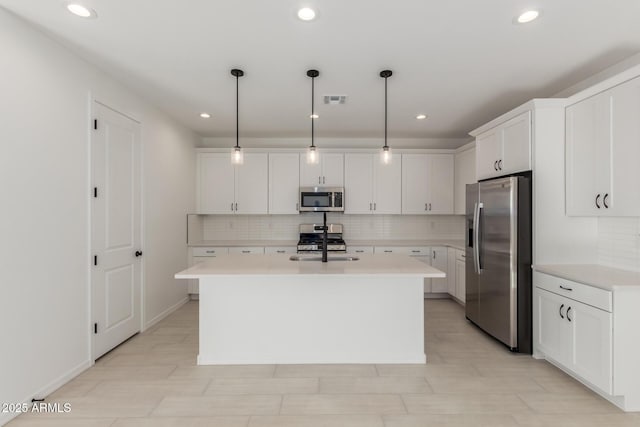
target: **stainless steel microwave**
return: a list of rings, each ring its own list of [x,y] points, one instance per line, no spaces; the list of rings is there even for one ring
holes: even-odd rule
[[[299,212],[344,212],[344,187],[301,187],[299,194]]]

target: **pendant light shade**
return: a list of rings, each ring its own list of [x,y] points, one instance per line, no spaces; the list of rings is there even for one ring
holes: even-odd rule
[[[319,76],[319,71],[312,69],[307,71],[307,76],[310,77],[312,82],[311,87],[311,144],[308,149],[306,158],[308,164],[315,164],[319,163],[319,154],[316,149],[314,142],[314,121],[317,117],[315,113],[314,106],[314,82],[315,78]]]
[[[387,164],[391,163],[392,157],[391,149],[388,145],[387,140],[387,93],[387,79],[392,76],[392,70],[384,70],[380,72],[380,77],[384,78],[385,83],[384,102],[384,145],[381,152],[381,161],[383,164]]]
[[[243,165],[243,153],[239,144],[239,77],[243,77],[244,73],[241,69],[232,69],[230,74],[236,77],[236,144],[231,153],[231,160],[232,164],[237,165]]]

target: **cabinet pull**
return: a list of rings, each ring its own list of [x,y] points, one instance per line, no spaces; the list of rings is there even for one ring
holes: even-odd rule
[[[434,249],[433,254],[433,258],[435,261],[436,257],[436,252]]]
[[[235,211],[239,210],[238,209],[238,203],[235,203]]]
[[[497,171],[498,171],[498,169],[497,165],[498,161],[496,160],[494,163],[494,170]]]
[[[385,253],[391,253],[394,251],[390,250],[384,250]]]
[[[560,288],[564,290],[571,291],[574,289],[560,285]]]
[[[604,208],[608,209],[610,207],[607,205],[607,201],[608,193],[606,193],[603,198],[603,202]]]
[[[429,209],[430,212],[432,210],[431,203],[428,203]]]
[[[425,211],[429,210],[428,209],[427,205],[429,204],[425,203]]]
[[[599,202],[600,194],[597,194],[595,201],[595,202],[597,209],[600,209],[601,207],[599,204]]]
[[[321,184],[321,178],[319,175],[318,180],[318,184]]]
[[[566,313],[566,317],[569,322],[573,321],[572,320],[569,316],[570,310],[571,312],[571,307],[568,307]]]
[[[502,170],[502,160],[501,158],[498,162],[498,169],[501,170]]]
[[[231,203],[231,211],[235,210],[234,209],[234,205],[235,204]]]
[[[372,209],[372,203],[370,203],[370,212]]]
[[[213,250],[206,250],[205,253],[214,253],[217,251]]]
[[[280,253],[285,253],[285,250],[278,250],[275,252]]]
[[[562,309],[564,308],[564,304],[563,303],[560,307],[559,312],[561,318],[563,319],[565,318],[563,314],[562,313]]]
[[[323,176],[322,179],[322,183],[325,184],[326,177]]]
[[[240,252],[245,253],[251,253],[251,251],[249,250],[243,250]]]
[[[420,253],[420,250],[411,250],[412,253]]]
[[[355,250],[356,253],[364,253],[364,250]]]

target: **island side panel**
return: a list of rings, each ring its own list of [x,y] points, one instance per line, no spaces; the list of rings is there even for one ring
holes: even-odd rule
[[[200,350],[197,364],[288,364],[311,363],[425,363],[424,343],[423,278],[418,276],[350,276],[295,275],[291,276],[214,276],[200,279]]]

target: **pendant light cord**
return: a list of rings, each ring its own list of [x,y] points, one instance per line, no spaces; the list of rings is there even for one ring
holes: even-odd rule
[[[236,74],[236,148],[239,148],[239,76],[240,75]]]
[[[388,147],[387,142],[387,83],[388,77],[385,77],[385,113],[384,111],[385,117],[385,127],[384,142],[384,146],[385,148]]]
[[[311,130],[311,146],[315,148],[314,141],[314,124],[315,120],[314,115],[315,115],[314,106],[314,85],[315,77],[312,77],[312,85],[311,110],[311,125],[312,123]]]

